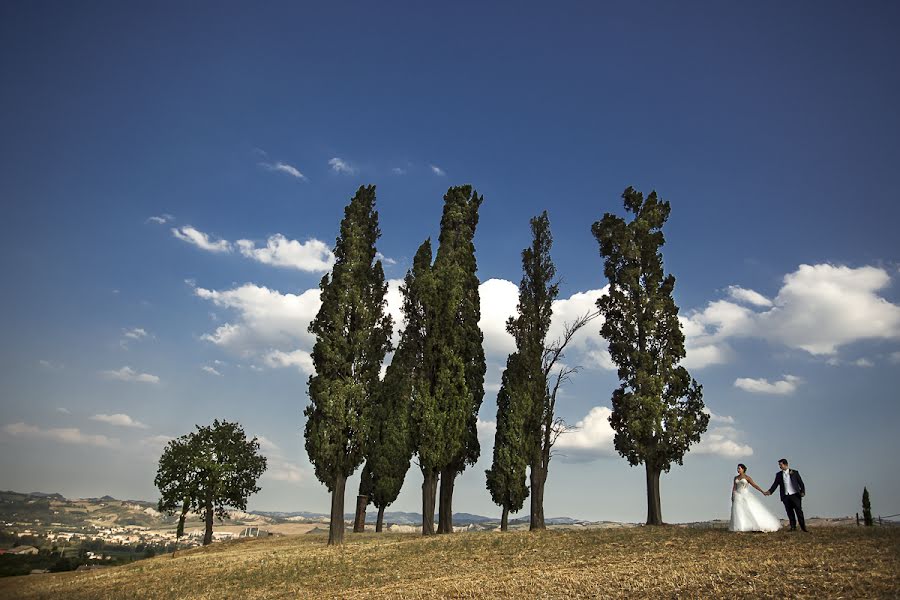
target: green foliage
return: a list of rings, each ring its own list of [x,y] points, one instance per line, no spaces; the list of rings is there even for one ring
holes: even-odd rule
[[[600,332],[608,342],[611,358],[616,363],[621,384],[613,393],[610,423],[615,431],[615,449],[633,465],[644,463],[656,472],[669,470],[673,462],[681,464],[691,444],[698,442],[710,419],[704,411],[702,388],[679,362],[685,357],[684,340],[673,295],[675,276],[664,274],[660,249],[665,243],[662,228],[670,214],[670,203],[659,200],[655,191],[646,198],[630,186],[623,194],[625,209],[634,216],[630,223],[609,212],[591,228],[605,261],[604,272],[609,282],[609,292],[596,302],[605,321]]]
[[[518,316],[509,318],[507,329],[516,342],[517,351],[509,356],[497,400],[498,406],[493,465],[487,472],[487,484],[494,502],[515,512],[521,508],[528,493],[525,483],[525,466],[530,465],[534,470],[544,457],[544,447],[554,420],[552,399],[547,382],[548,373],[544,369],[545,340],[552,318],[552,303],[558,294],[558,285],[554,282],[555,268],[550,256],[552,241],[549,220],[546,211],[531,219],[532,245],[522,251],[523,276],[519,286]]]
[[[862,503],[864,522],[865,526],[874,526],[874,520],[872,515],[869,492],[865,486],[864,491],[862,497]]]
[[[305,446],[318,479],[332,491],[338,479],[349,477],[362,462],[370,427],[372,397],[379,383],[380,366],[386,352],[390,349],[391,317],[385,313],[385,296],[387,288],[381,263],[376,259],[376,241],[380,236],[374,186],[361,186],[345,209],[334,251],[335,264],[330,275],[326,274],[320,282],[322,306],[308,329],[317,338],[311,355],[317,373],[309,378],[310,404],[306,407]]]
[[[431,244],[427,240],[417,251],[413,272],[417,271],[413,296],[415,305],[412,309],[420,320],[418,337],[421,341],[421,357],[417,364],[413,389],[414,442],[422,469],[440,470],[449,467],[458,472],[477,461],[480,451],[477,435],[477,415],[484,395],[483,384],[486,369],[482,344],[483,335],[478,325],[480,317],[480,301],[473,239],[478,221],[478,211],[483,199],[469,186],[451,187],[445,196],[441,223],[440,244],[433,266],[429,265],[431,254]]]
[[[241,426],[232,422],[215,420],[211,426],[196,426],[196,431],[169,442],[160,458],[155,484],[160,490],[159,510],[168,514],[179,512],[186,503],[190,511],[205,517],[210,510],[220,519],[228,518],[228,507],[246,511],[248,497],[260,489],[255,483],[265,470],[267,462],[265,457],[259,454],[259,444],[256,437],[248,440]]]

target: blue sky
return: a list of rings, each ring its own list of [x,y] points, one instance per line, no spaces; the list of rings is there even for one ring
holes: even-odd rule
[[[218,417],[236,420],[262,438],[271,465],[251,509],[328,511],[327,491],[314,478],[301,442],[310,341],[305,331],[345,204],[361,183],[376,183],[387,276],[401,279],[419,242],[437,234],[443,194],[450,185],[472,183],[485,197],[476,241],[489,366],[482,427],[483,459],[458,480],[455,509],[493,515],[482,472],[489,466],[496,388],[509,343],[501,325],[514,304],[530,217],[548,208],[555,237],[553,255],[562,281],[558,321],[588,308],[606,284],[591,224],[607,211],[622,212],[619,196],[627,185],[658,192],[673,205],[664,252],[688,338],[688,364],[716,418],[701,446],[662,480],[663,517],[674,522],[728,516],[730,480],[737,461],[767,485],[784,455],[805,475],[808,514],[852,515],[867,484],[876,513],[898,513],[900,484],[894,476],[900,355],[896,178],[900,157],[899,9],[893,3],[759,3],[749,6],[656,3],[452,5],[332,3],[328,7],[281,3],[162,3],[141,7],[112,3],[7,2],[0,7],[0,189],[4,216],[0,258],[0,488],[153,499],[155,464],[164,441]],[[581,429],[565,438],[550,471],[546,514],[638,521],[645,517],[644,474],[613,454],[604,418],[616,380],[595,325],[583,334],[566,360],[585,366],[560,399],[559,414]],[[420,473],[412,469],[395,509],[419,510]]]

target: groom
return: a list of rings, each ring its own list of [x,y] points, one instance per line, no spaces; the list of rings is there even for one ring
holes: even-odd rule
[[[782,458],[778,462],[781,471],[776,475],[775,480],[769,490],[765,492],[766,496],[770,496],[776,487],[780,487],[780,497],[785,507],[790,523],[790,530],[795,532],[798,520],[802,531],[807,532],[802,506],[802,499],[805,495],[805,487],[798,471],[789,468],[787,459]]]

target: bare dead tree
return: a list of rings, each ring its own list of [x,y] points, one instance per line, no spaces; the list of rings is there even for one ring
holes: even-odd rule
[[[571,430],[564,420],[554,415],[559,388],[581,369],[577,366],[573,367],[562,364],[565,350],[579,330],[598,316],[600,312],[588,312],[565,324],[563,335],[544,347],[542,361],[545,394],[540,419],[540,443],[535,460],[531,467],[531,503],[530,530],[545,529],[543,502],[544,490],[553,448],[560,435]]]

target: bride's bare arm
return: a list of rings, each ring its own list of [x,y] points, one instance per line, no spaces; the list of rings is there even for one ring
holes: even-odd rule
[[[745,476],[749,484],[753,487],[758,491],[764,494],[764,490],[759,487],[753,480],[750,476]]]

